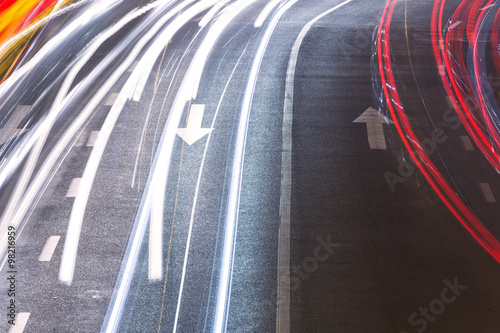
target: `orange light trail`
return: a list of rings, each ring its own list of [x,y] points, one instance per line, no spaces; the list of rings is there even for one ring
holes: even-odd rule
[[[17,34],[41,20],[51,13],[60,0],[25,0],[21,1],[7,0],[0,3],[0,46]],[[11,72],[20,58],[24,51],[29,46],[32,36],[37,32],[35,30],[21,38],[0,54],[0,80],[3,81]],[[73,0],[66,0],[62,2],[63,7]]]

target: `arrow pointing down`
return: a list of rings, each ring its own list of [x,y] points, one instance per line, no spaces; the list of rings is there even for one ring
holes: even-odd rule
[[[19,125],[24,118],[32,106],[24,105],[19,105],[16,109],[2,129],[0,131],[0,145],[4,144],[15,137],[27,131],[29,129],[18,129]]]
[[[376,110],[370,107],[359,117],[352,123],[366,123],[368,136],[369,145],[371,149],[383,150],[387,149],[384,132],[382,125],[384,123],[390,124],[394,124],[394,122],[380,113]]]
[[[191,145],[203,137],[211,132],[214,128],[201,128],[204,113],[205,105],[203,104],[193,104],[188,115],[187,126],[186,128],[178,128],[176,133],[180,137],[187,143]]]

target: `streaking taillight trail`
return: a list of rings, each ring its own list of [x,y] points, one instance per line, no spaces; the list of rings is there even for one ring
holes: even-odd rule
[[[500,263],[500,243],[483,224],[475,214],[453,189],[429,157],[414,131],[407,115],[397,87],[391,58],[390,37],[391,22],[398,0],[388,0],[385,7],[380,21],[377,39],[377,50],[378,66],[384,98],[389,112],[395,124],[398,133],[403,143],[418,167],[434,190],[449,209],[476,240],[496,261]],[[496,170],[500,170],[496,150],[492,145],[488,145],[487,133],[470,113],[470,109],[464,108],[460,112],[453,93],[456,93],[462,107],[469,106],[461,94],[457,83],[451,78],[445,77],[442,69],[440,73],[446,90],[457,112],[468,131],[477,135],[473,136],[474,140],[482,144],[481,150]],[[441,20],[435,21],[436,15],[439,11],[441,17],[444,4],[444,0],[436,0],[434,4],[432,27],[431,32],[435,33],[438,25],[440,32],[442,27]],[[445,51],[442,39],[433,34],[433,46],[438,66],[443,66],[440,57],[439,48]],[[443,57],[448,74],[450,73],[450,54],[444,53]],[[451,90],[447,83],[449,78],[455,91]]]

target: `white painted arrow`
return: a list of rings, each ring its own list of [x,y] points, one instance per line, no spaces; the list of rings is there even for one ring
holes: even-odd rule
[[[204,113],[205,105],[203,104],[192,104],[188,115],[187,128],[178,128],[176,133],[180,137],[187,143],[191,145],[203,137],[211,132],[214,128],[201,128]]]
[[[369,144],[371,149],[383,150],[387,149],[384,132],[382,125],[384,123],[390,124],[394,124],[394,122],[383,115],[376,110],[370,107],[359,117],[352,123],[366,123],[367,127],[368,138]]]
[[[4,144],[15,137],[27,131],[27,129],[18,129],[19,125],[24,118],[32,106],[24,105],[19,105],[16,109],[2,129],[0,131],[0,145]]]

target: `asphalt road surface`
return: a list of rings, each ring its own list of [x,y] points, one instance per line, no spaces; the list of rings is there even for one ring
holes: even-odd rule
[[[13,73],[0,86],[0,306],[4,311],[1,332],[401,332],[498,332],[500,325],[500,228],[498,224],[500,192],[499,163],[499,51],[500,4],[493,1],[428,0],[267,1],[259,0],[100,1],[82,3],[54,18],[43,28]]]

